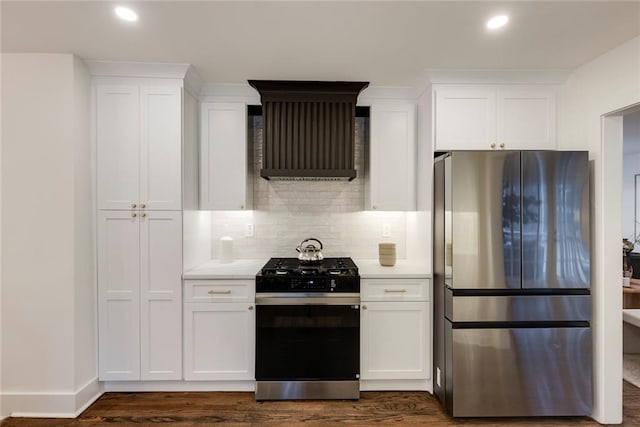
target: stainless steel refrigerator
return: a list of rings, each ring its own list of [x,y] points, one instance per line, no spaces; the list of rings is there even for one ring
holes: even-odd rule
[[[532,151],[468,151],[443,154],[434,160],[434,373],[434,392],[451,415],[460,417],[505,416],[567,416],[590,415],[592,406],[592,351],[590,277],[590,201],[588,156],[586,152]]]

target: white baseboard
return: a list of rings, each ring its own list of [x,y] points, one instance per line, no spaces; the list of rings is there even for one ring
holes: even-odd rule
[[[426,391],[430,393],[433,393],[431,380],[364,380],[360,379],[360,390],[363,391]]]
[[[255,381],[249,380],[247,381],[111,381],[103,383],[105,392],[143,392],[166,391],[232,391],[255,392]]]
[[[3,412],[8,415],[14,417],[55,418],[75,418],[103,394],[103,389],[101,384],[96,377],[73,392],[30,392],[6,391],[1,394]]]

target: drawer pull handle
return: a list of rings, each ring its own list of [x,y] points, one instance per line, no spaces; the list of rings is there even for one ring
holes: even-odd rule
[[[217,294],[231,294],[231,290],[219,290],[221,291],[215,290],[210,290],[209,289],[208,294],[212,295]]]
[[[407,292],[406,289],[384,289],[384,292],[387,293],[403,293]]]

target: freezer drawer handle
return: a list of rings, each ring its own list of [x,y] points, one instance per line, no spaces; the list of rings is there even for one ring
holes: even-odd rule
[[[220,291],[214,290],[210,290],[209,289],[208,294],[214,295],[215,294],[231,294],[231,290],[224,290]]]
[[[384,289],[384,292],[387,293],[403,293],[407,292],[406,289]]]

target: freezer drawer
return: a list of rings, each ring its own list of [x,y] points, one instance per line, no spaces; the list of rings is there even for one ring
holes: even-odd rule
[[[451,322],[445,322],[448,328],[446,342],[447,349],[446,400],[448,412],[457,417],[502,416],[582,416],[591,414],[592,392],[591,332],[589,328],[558,328],[460,329],[453,328]]]
[[[577,321],[588,322],[591,318],[591,295],[530,295],[504,296],[454,296],[451,289],[446,289],[445,294],[445,315],[448,320],[455,322],[534,322],[554,321],[558,322]]]

